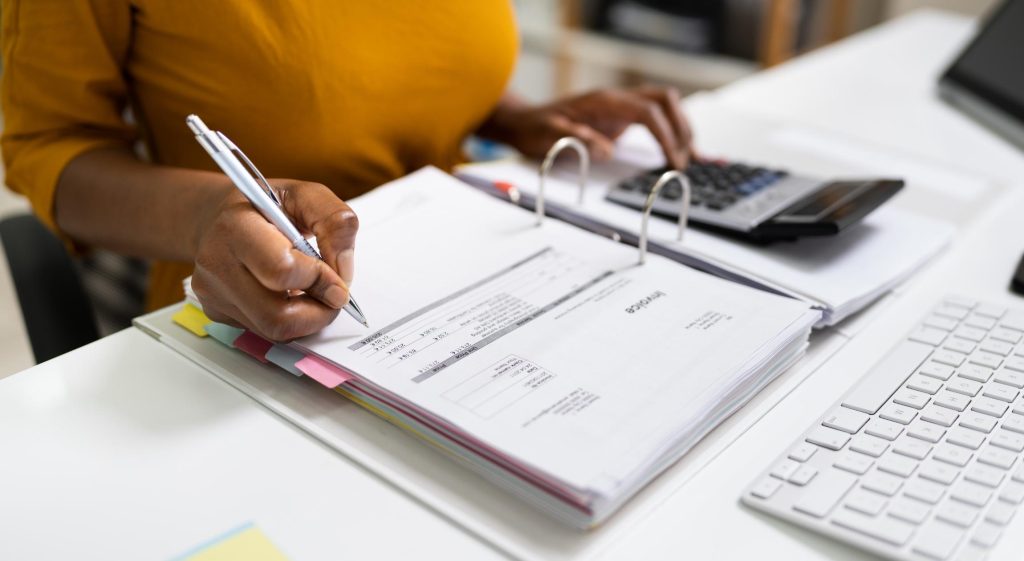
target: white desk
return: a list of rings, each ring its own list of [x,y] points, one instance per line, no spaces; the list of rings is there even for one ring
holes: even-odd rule
[[[131,329],[0,382],[0,558],[166,558],[246,521],[253,521],[293,559],[433,557],[483,559],[500,557],[495,551],[375,477],[323,447],[140,332]],[[863,558],[861,553],[745,509],[737,501],[741,489],[781,450],[847,388],[940,294],[958,290],[1023,306],[1004,289],[1024,241],[1016,220],[1024,190],[1010,191],[990,215],[965,223],[968,228],[948,254],[887,304],[867,313],[872,329],[864,331],[688,482],[677,486],[665,485],[661,505],[613,542],[603,558],[760,558],[766,556],[794,559]],[[722,92],[737,104],[757,111],[757,89],[784,92],[834,68],[827,57],[858,63],[846,69],[850,82],[868,82],[874,61],[886,60],[891,49],[905,49],[910,64],[926,68],[956,49],[970,29],[963,21],[928,14],[906,19],[848,43]],[[820,101],[818,110],[790,116],[777,107],[763,110],[767,116],[856,135],[872,119],[886,130],[886,143],[921,158],[939,161],[949,156],[943,144],[921,145],[917,129],[890,125],[891,113],[864,110],[856,126],[835,113],[847,109]],[[972,168],[1021,165],[1004,150],[971,150]],[[929,133],[960,132],[968,125],[937,104]],[[925,75],[907,77],[906,103],[930,104]],[[926,40],[942,50],[912,48]],[[1014,176],[997,173],[989,177],[1005,182]],[[753,89],[752,100],[743,101],[744,88]],[[1004,538],[1024,540],[1023,531]]]

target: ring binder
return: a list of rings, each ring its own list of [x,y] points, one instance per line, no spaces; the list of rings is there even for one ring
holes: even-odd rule
[[[579,138],[569,136],[561,138],[549,149],[540,168],[539,183],[535,207],[537,216],[536,225],[540,225],[545,215],[544,208],[544,192],[545,180],[557,156],[566,148],[573,148],[579,156],[580,163],[578,204],[582,204],[590,166],[589,153],[585,145]]]
[[[687,177],[678,170],[668,170],[661,175],[650,191],[645,202],[642,215],[641,229],[638,244],[640,265],[645,264],[648,241],[648,224],[654,203],[660,190],[672,180],[678,180],[682,188],[681,206],[679,214],[678,224],[677,241],[682,241],[684,231],[687,225],[691,194],[691,186]]]

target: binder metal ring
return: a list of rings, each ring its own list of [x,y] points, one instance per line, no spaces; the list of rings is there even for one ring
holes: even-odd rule
[[[536,225],[540,226],[545,215],[545,201],[544,196],[545,180],[558,155],[566,148],[573,148],[577,153],[580,161],[579,178],[578,204],[583,204],[584,192],[588,177],[590,164],[589,153],[584,143],[576,137],[562,137],[548,151],[541,165],[539,177],[539,186],[536,201]]]
[[[670,170],[663,173],[655,183],[647,197],[643,209],[641,228],[638,244],[639,254],[639,264],[644,265],[646,258],[648,239],[648,224],[654,203],[661,189],[672,180],[678,180],[682,188],[681,207],[679,211],[677,241],[681,241],[687,224],[691,195],[691,186],[687,177],[678,170]]]

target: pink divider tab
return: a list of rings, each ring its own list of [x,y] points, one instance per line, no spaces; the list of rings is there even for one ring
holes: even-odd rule
[[[274,344],[250,331],[246,331],[233,342],[234,347],[245,352],[260,361],[265,363],[268,362],[266,355]]]
[[[318,382],[327,387],[332,389],[352,379],[352,376],[340,368],[321,359],[312,355],[309,355],[295,363],[295,367]]]

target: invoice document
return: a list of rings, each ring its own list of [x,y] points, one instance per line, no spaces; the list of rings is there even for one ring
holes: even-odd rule
[[[805,303],[727,282],[656,256],[639,266],[637,250],[549,218],[537,227],[533,214],[477,191],[438,170],[429,167],[360,197],[352,206],[360,218],[355,289],[372,324],[369,329],[343,315],[321,333],[299,340],[296,345],[345,369],[354,376],[350,386],[426,431],[444,446],[491,468],[577,512],[584,524],[598,521],[772,378],[799,357],[820,314]]]

